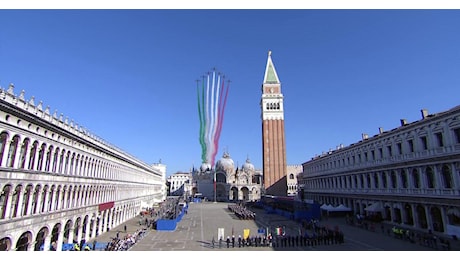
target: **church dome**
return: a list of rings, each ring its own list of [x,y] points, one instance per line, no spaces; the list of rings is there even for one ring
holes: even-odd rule
[[[243,165],[242,168],[244,171],[254,171],[254,165],[250,162],[249,157]]]
[[[232,160],[227,152],[226,151],[223,155],[223,157],[216,162],[216,170],[222,170],[227,172],[228,171],[233,171],[234,167],[234,161]]]
[[[203,162],[200,168],[200,171],[203,172],[204,172],[211,169],[211,165],[209,163],[205,162]]]

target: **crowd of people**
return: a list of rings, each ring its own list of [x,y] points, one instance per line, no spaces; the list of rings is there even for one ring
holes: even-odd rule
[[[248,220],[255,220],[256,217],[256,213],[248,209],[247,207],[242,204],[229,204],[228,207],[228,209],[236,215],[239,219]]]
[[[132,234],[127,234],[123,237],[119,239],[119,233],[117,233],[117,237],[113,238],[112,239],[107,245],[105,249],[105,251],[126,251],[133,245],[141,239],[146,235],[147,230],[143,228],[138,230]]]
[[[358,214],[354,219],[348,216],[346,218],[346,222],[347,224],[363,228],[372,232],[380,232],[401,240],[413,243],[439,250],[451,250],[450,240],[437,236],[430,230],[426,232],[414,230],[407,228],[403,228],[398,226],[386,227],[384,222],[376,223]],[[378,226],[380,226],[380,231],[378,230]]]

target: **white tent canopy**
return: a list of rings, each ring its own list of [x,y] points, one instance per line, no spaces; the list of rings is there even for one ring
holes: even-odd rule
[[[338,205],[340,206],[335,207],[329,204],[330,205],[322,204],[324,205],[320,206],[321,209],[330,212],[336,212],[351,211],[351,209],[347,207],[342,204]]]
[[[332,211],[334,208],[333,206],[329,204],[330,205],[322,204],[324,205],[320,206],[320,209],[328,211]]]
[[[384,209],[381,202],[376,202],[372,204],[373,205],[368,206],[364,209],[365,211],[374,212],[382,212]]]
[[[351,211],[351,208],[349,208],[345,206],[342,204],[341,204],[335,208],[335,211]]]

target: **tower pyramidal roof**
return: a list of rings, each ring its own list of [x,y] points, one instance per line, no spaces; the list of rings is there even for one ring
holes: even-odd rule
[[[280,82],[275,69],[273,62],[271,58],[271,51],[268,52],[268,57],[266,67],[264,79],[263,83],[266,84],[280,84]]]

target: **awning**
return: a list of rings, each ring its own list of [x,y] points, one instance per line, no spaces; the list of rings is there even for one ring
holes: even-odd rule
[[[99,204],[99,211],[103,211],[114,207],[114,202],[112,202],[114,201],[110,202]]]
[[[347,207],[342,204],[341,204],[335,208],[335,211],[351,211],[351,209]]]
[[[374,212],[383,212],[384,209],[383,208],[381,202],[376,202],[372,204],[373,205],[368,206],[364,209],[365,211]]]
[[[460,218],[460,210],[457,208],[450,208],[449,210],[448,208],[447,214],[449,215],[453,215]]]

